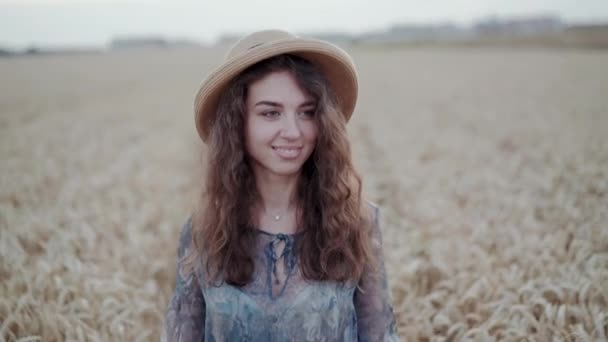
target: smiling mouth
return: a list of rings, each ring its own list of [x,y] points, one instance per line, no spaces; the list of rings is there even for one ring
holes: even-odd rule
[[[300,154],[303,148],[299,147],[274,147],[273,145],[272,149],[282,158],[287,159],[292,159],[297,158]]]

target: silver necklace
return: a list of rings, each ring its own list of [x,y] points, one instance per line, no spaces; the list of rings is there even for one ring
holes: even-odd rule
[[[284,213],[276,214],[272,215],[272,218],[276,221],[280,221],[287,213],[289,209],[287,209]]]
[[[276,222],[280,221],[283,217],[289,214],[290,210],[293,207],[289,207],[282,212],[281,212],[273,214],[268,213],[266,210],[264,210],[266,215],[270,215],[275,222]]]

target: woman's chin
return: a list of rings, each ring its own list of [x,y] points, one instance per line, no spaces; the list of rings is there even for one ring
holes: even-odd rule
[[[301,165],[297,165],[299,166],[293,166],[291,167],[287,166],[283,166],[268,168],[267,171],[277,176],[286,177],[294,176],[298,175],[301,171]]]
[[[270,176],[288,177],[292,176],[296,176],[300,174],[303,163],[294,161],[288,162],[282,161],[279,161],[263,165],[258,164],[259,167],[254,168],[254,173],[259,173],[266,174]]]

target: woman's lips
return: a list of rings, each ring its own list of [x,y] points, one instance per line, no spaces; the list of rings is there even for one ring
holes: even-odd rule
[[[302,150],[302,148],[301,147],[281,146],[273,146],[272,148],[278,156],[284,159],[296,159],[300,154]]]

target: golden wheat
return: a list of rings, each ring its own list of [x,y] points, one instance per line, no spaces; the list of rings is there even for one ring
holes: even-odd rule
[[[596,341],[608,338],[608,77],[608,54],[600,51],[423,47],[386,50],[356,47],[352,50],[361,72],[361,92],[357,111],[349,127],[357,163],[363,174],[368,198],[381,205],[385,255],[400,334],[404,340],[437,341],[476,340]],[[184,49],[163,51],[147,50],[84,56],[50,56],[0,60],[0,326],[0,340],[43,341],[63,340],[128,341],[158,340],[166,306],[174,284],[177,235],[195,203],[201,146],[196,137],[191,106],[194,92],[205,73],[222,57],[223,49]]]

